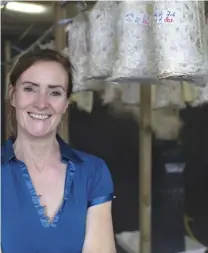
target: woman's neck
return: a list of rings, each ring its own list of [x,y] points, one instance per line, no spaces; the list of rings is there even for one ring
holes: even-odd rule
[[[43,138],[35,137],[32,136],[25,133],[23,133],[19,132],[15,141],[13,145],[15,154],[18,159],[22,161],[28,166],[35,166],[39,171],[44,169],[47,166],[51,164],[55,161],[60,160],[60,155],[59,146],[58,142],[56,138],[56,133],[52,133]]]

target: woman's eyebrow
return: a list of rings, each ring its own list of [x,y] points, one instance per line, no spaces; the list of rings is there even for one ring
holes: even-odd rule
[[[61,85],[48,85],[49,88],[53,89],[58,88],[60,88],[64,90],[66,89]]]
[[[59,88],[60,88],[65,91],[65,88],[61,85],[53,85],[49,84],[48,87],[52,89]],[[29,84],[33,86],[40,87],[40,85],[36,83],[29,81],[24,81],[20,84]]]
[[[25,84],[29,84],[33,86],[39,87],[40,85],[36,83],[29,81],[24,81],[20,84],[24,85]]]

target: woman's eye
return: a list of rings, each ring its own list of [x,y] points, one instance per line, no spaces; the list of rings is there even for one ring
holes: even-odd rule
[[[55,91],[51,92],[51,95],[54,96],[60,96],[61,94],[62,93],[58,91]]]
[[[25,87],[24,90],[26,92],[33,92],[35,90],[33,88],[29,87]]]

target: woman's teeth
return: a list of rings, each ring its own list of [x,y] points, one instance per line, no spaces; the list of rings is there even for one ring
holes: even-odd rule
[[[29,113],[29,116],[35,119],[44,120],[49,118],[51,116],[49,115],[43,115],[37,114]]]

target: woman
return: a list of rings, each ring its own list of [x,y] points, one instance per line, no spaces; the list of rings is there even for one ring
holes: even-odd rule
[[[12,129],[12,136],[2,148],[2,163],[1,167],[2,181],[2,239],[1,244],[3,253],[109,253],[115,253],[115,248],[112,224],[111,209],[111,203],[113,196],[113,186],[110,173],[104,161],[94,156],[74,150],[63,141],[57,134],[57,129],[62,117],[67,109],[72,88],[70,81],[70,63],[56,51],[50,50],[37,50],[25,54],[18,61],[12,71],[10,78],[9,94],[12,111],[12,126],[16,126],[16,129]]]

